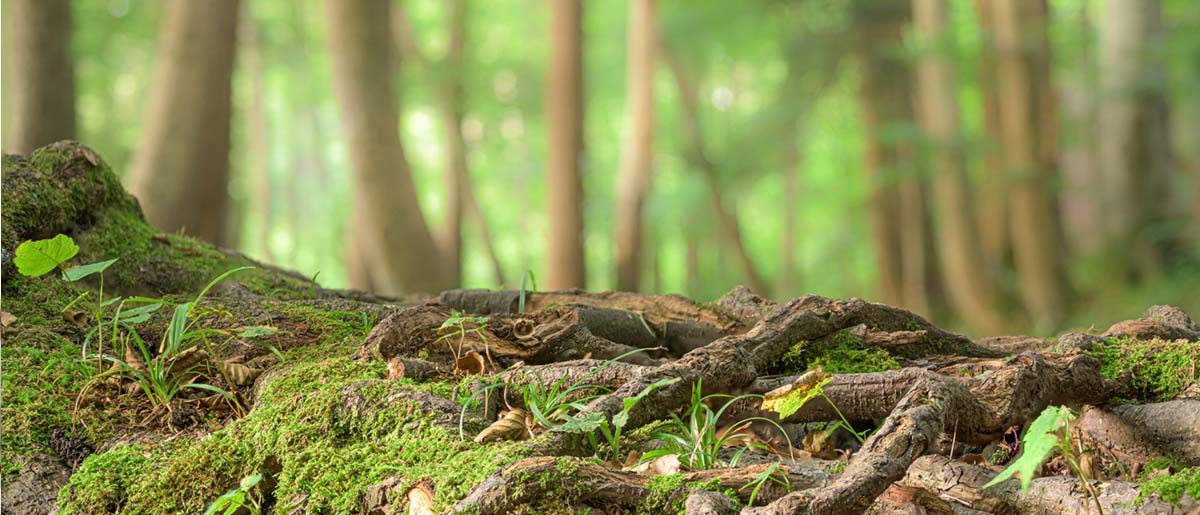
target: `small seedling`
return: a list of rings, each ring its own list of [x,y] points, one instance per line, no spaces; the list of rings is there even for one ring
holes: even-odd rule
[[[1103,509],[1099,502],[1099,494],[1088,480],[1080,464],[1079,456],[1071,445],[1069,422],[1075,418],[1074,412],[1064,406],[1049,406],[1032,422],[1021,440],[1021,454],[1003,471],[982,487],[990,488],[1011,477],[1016,473],[1020,473],[1021,488],[1022,492],[1027,492],[1030,484],[1039,467],[1045,463],[1057,452],[1062,455],[1066,464],[1080,479],[1087,494],[1094,502],[1099,513],[1103,515]]]
[[[259,502],[250,495],[250,491],[262,481],[262,474],[256,474],[242,478],[238,487],[227,492],[213,501],[205,511],[203,515],[214,515],[219,512],[223,515],[232,515],[240,509],[244,509],[252,515],[258,515],[262,512]]]

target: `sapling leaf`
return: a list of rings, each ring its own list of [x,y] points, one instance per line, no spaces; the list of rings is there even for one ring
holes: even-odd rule
[[[1015,461],[982,488],[989,488],[1009,478],[1015,473],[1020,472],[1021,476],[1021,487],[1023,492],[1027,491],[1036,471],[1053,453],[1058,447],[1060,437],[1058,433],[1069,421],[1075,418],[1071,410],[1063,406],[1049,406],[1030,425],[1021,441],[1022,451]]]
[[[79,248],[70,237],[63,234],[59,234],[50,239],[27,241],[17,247],[13,261],[22,275],[36,277],[43,275],[53,270],[73,257],[78,253]]]
[[[120,258],[115,258],[110,260],[84,265],[64,270],[62,274],[64,279],[71,282],[78,281],[91,275],[102,272],[116,262]]]
[[[659,388],[678,382],[680,378],[669,378],[660,380],[653,383],[644,389],[635,396],[623,399],[623,403],[624,409],[613,417],[613,424],[615,427],[622,428],[627,424],[630,410],[641,400],[650,393]]]

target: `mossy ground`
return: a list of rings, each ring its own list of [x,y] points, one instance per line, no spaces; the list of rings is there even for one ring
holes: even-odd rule
[[[1089,350],[1090,354],[1101,362],[1101,374],[1124,385],[1121,397],[1140,402],[1159,402],[1172,399],[1188,386],[1200,380],[1200,342],[1169,342],[1161,340],[1135,340],[1127,338],[1111,338]]]
[[[263,387],[258,407],[247,416],[201,439],[174,442],[159,446],[123,447],[89,458],[60,494],[61,513],[167,513],[200,512],[210,500],[237,484],[241,477],[268,469],[271,461],[279,464],[274,493],[277,509],[286,512],[302,501],[306,512],[345,512],[361,511],[361,497],[367,487],[393,475],[411,482],[429,478],[436,486],[438,509],[447,507],[500,467],[520,457],[518,443],[474,444],[441,427],[414,405],[405,405],[400,393],[417,388],[411,384],[383,380],[382,362],[361,363],[345,357],[294,363]],[[354,385],[358,394],[389,406],[350,417],[341,409],[344,388]]]
[[[798,374],[810,369],[820,368],[829,373],[840,374],[877,372],[902,368],[900,363],[886,351],[866,344],[847,329],[837,333],[832,337],[818,342],[802,341],[794,344],[785,355],[770,368],[773,373],[788,374]]]

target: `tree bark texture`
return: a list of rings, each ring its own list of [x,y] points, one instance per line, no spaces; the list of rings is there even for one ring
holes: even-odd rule
[[[37,148],[57,141],[76,138],[75,89],[74,68],[71,50],[72,18],[69,0],[14,0],[8,3],[10,10],[5,22],[5,28],[9,35],[6,39],[4,85],[7,90],[7,132],[4,143],[5,152],[27,154]]]
[[[626,131],[619,174],[617,179],[615,225],[617,288],[623,291],[637,291],[641,289],[644,231],[644,206],[651,189],[653,170],[654,128],[654,88],[655,54],[657,46],[657,25],[654,0],[633,0],[630,4],[630,12],[627,30],[627,55],[626,78],[627,120],[629,125]]]
[[[586,282],[584,247],[584,203],[582,175],[584,164],[583,132],[584,122],[582,0],[549,0],[550,12],[550,62],[547,74],[546,108],[549,156],[547,174],[547,208],[549,228],[546,250],[547,266],[544,283],[548,289],[583,288]]]

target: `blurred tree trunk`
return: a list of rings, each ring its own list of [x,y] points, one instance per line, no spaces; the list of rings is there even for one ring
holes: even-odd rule
[[[392,89],[392,53],[394,46],[389,25],[389,0],[329,0],[325,4],[335,92],[341,114],[340,118],[354,170],[355,202],[361,205],[363,215],[356,220],[368,233],[360,240],[373,281],[377,281],[385,293],[404,292],[436,292],[453,286],[444,262],[425,223],[404,152],[399,139],[397,101]]]
[[[1098,171],[1097,106],[1095,49],[1090,36],[1084,36],[1084,42],[1063,66],[1066,70],[1058,90],[1062,103],[1062,115],[1065,131],[1061,153],[1062,182],[1061,205],[1064,233],[1073,253],[1091,255],[1102,248],[1105,232],[1103,228],[1104,182]],[[1079,17],[1075,28],[1082,34],[1093,35],[1095,31],[1090,18],[1089,2],[1079,2],[1072,15]]]
[[[1007,267],[1009,263],[1010,240],[1008,228],[1008,195],[1009,181],[1005,174],[1002,158],[1002,139],[999,119],[996,76],[997,62],[990,3],[997,0],[976,0],[976,7],[983,43],[979,67],[980,85],[983,107],[983,125],[987,140],[983,153],[984,159],[982,177],[974,193],[979,215],[977,222],[984,260],[989,269],[998,271]]]
[[[756,293],[765,297],[770,295],[770,291],[744,245],[736,215],[736,209],[728,208],[720,183],[717,167],[707,156],[698,113],[699,99],[697,87],[677,57],[660,40],[659,55],[670,70],[678,92],[680,104],[680,120],[685,148],[684,153],[687,161],[701,171],[706,184],[712,209],[723,238],[733,252],[749,288]],[[718,246],[718,259],[721,258],[725,246]]]
[[[949,37],[946,0],[912,0],[913,16],[921,52],[917,65],[918,119],[936,147],[935,162],[934,199],[938,210],[937,225],[941,260],[945,267],[946,287],[955,310],[975,329],[991,335],[1000,330],[1002,324],[995,305],[991,276],[984,264],[971,208],[971,192],[967,183],[963,156],[961,150],[956,78],[947,55],[952,55],[952,41]]]
[[[796,120],[791,124],[792,130],[785,132],[785,139],[781,142],[784,146],[782,161],[782,172],[784,176],[784,195],[783,210],[784,224],[781,253],[782,259],[777,291],[784,298],[790,298],[797,295],[798,280],[796,271],[798,266],[795,254],[798,210],[800,191],[800,180],[802,160],[798,139],[800,121]]]
[[[175,0],[168,3],[160,30],[156,68],[143,121],[141,138],[131,162],[128,178],[129,189],[139,200],[149,222],[159,229],[168,232],[180,231],[220,245],[229,245],[229,165],[232,100],[232,74],[236,44],[236,30],[239,5],[238,0],[217,0],[206,2]]]
[[[631,0],[627,37],[626,93],[628,126],[617,183],[615,231],[617,289],[623,291],[639,291],[644,239],[643,222],[645,201],[651,189],[653,170],[654,114],[654,86],[656,36],[655,0]]]
[[[1010,184],[1010,231],[1018,282],[1026,309],[1039,330],[1049,330],[1057,327],[1066,317],[1068,289],[1064,267],[1064,248],[1059,217],[1051,189],[1055,174],[1056,140],[1053,91],[1050,85],[1046,0],[991,0],[990,4],[997,54],[998,109],[1006,174],[1012,177]]]
[[[4,86],[8,94],[5,152],[26,154],[37,148],[56,141],[76,138],[74,67],[71,52],[72,19],[69,0],[11,0],[4,24],[9,35],[6,39]]]
[[[1107,1],[1100,25],[1100,76],[1102,100],[1099,113],[1100,147],[1099,162],[1104,191],[1106,226],[1112,261],[1123,276],[1139,275],[1143,278],[1157,273],[1170,246],[1168,239],[1154,234],[1170,219],[1169,162],[1165,66],[1160,56],[1163,30],[1160,0]]]
[[[257,23],[248,4],[243,4],[243,16],[240,28],[241,55],[250,84],[250,97],[249,108],[246,113],[249,138],[252,169],[250,174],[253,178],[254,202],[253,210],[257,212],[260,223],[257,246],[262,258],[271,263],[277,262],[270,242],[273,218],[273,187],[271,183],[268,132],[264,101],[264,77]]]
[[[854,5],[856,53],[860,62],[860,102],[865,132],[865,159],[871,193],[870,218],[880,280],[880,292],[884,302],[902,306],[928,316],[934,280],[925,193],[921,179],[914,172],[912,146],[894,135],[896,126],[913,121],[911,73],[901,53],[903,32],[909,20],[909,5],[901,0],[883,0]]]
[[[547,184],[549,229],[547,245],[547,269],[545,287],[550,290],[586,287],[586,276],[584,254],[583,186],[582,182],[584,97],[583,86],[582,15],[582,0],[548,0],[550,7],[551,42],[550,59],[547,77],[546,108],[549,154]]]
[[[470,177],[466,145],[461,130],[465,109],[464,87],[465,82],[464,55],[467,37],[466,18],[468,7],[466,0],[451,0],[449,22],[450,42],[447,53],[439,63],[432,62],[420,49],[405,10],[400,4],[393,7],[393,26],[400,51],[400,60],[415,63],[426,76],[426,82],[435,92],[437,111],[443,127],[447,157],[446,182],[447,194],[446,221],[440,244],[445,254],[450,257],[458,276],[456,282],[461,284],[463,218],[468,215],[478,223],[482,244],[488,256],[496,285],[504,285],[503,268],[493,242],[489,222],[478,204]],[[440,74],[433,69],[439,67],[443,69]]]

